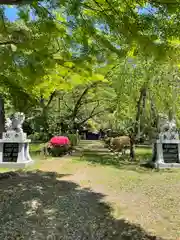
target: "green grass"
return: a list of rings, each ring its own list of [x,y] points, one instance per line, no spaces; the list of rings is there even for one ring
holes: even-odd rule
[[[38,144],[40,143],[31,143],[30,146],[30,151],[31,153],[35,153],[41,150],[44,145],[44,143]]]
[[[54,239],[88,239],[92,240],[96,239],[115,240],[123,239],[153,240],[152,235],[158,236],[162,239],[178,239],[180,236],[180,195],[179,191],[180,187],[180,171],[176,169],[157,171],[153,169],[147,169],[139,166],[141,162],[151,158],[151,149],[141,148],[136,148],[136,153],[137,157],[135,162],[129,161],[127,156],[124,158],[115,158],[102,148],[101,143],[96,143],[84,142],[81,146],[81,154],[70,157],[58,158],[44,158],[36,152],[42,147],[38,145],[31,145],[31,153],[36,162],[34,166],[25,170],[25,172],[31,170],[24,176],[18,176],[13,179],[3,180],[0,181],[0,191],[1,227],[0,239],[31,239],[47,239],[48,236],[54,234]]]

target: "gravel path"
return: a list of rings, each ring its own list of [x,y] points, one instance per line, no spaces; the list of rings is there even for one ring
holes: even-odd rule
[[[69,161],[68,158],[62,161],[58,160],[46,161],[41,166],[42,171],[18,172],[14,174],[4,174],[0,181],[0,240],[88,240],[154,240],[161,239],[149,234],[138,225],[130,223],[124,219],[115,219],[112,215],[112,210],[109,204],[105,202],[106,196],[101,189],[90,189],[84,186],[79,182],[86,177],[78,176],[78,169],[75,175],[61,174],[62,170],[63,161]],[[98,146],[92,144],[94,150]]]
[[[124,220],[117,220],[112,217],[110,213],[111,211],[110,207],[103,201],[103,194],[93,192],[88,189],[83,189],[77,184],[71,181],[61,180],[61,177],[66,178],[66,175],[57,174],[50,172],[39,172],[31,172],[15,174],[9,178],[1,179],[0,184],[0,240],[18,240],[22,239],[33,240],[42,240],[46,239],[51,240],[59,239],[68,240],[100,240],[121,239],[126,240],[130,239],[145,240],[153,240],[158,238],[149,235],[138,226],[130,224]]]

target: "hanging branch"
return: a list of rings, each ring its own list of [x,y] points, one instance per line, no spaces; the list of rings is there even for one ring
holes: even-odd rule
[[[86,96],[90,89],[91,89],[97,86],[98,82],[95,82],[93,83],[84,89],[84,90],[78,99],[75,105],[74,109],[72,113],[69,117],[73,119],[73,121],[76,117],[79,109],[82,103],[83,98]]]

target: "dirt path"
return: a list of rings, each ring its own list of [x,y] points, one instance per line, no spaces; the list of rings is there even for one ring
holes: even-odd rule
[[[140,174],[137,172],[113,167],[106,165],[96,164],[96,161],[92,164],[94,157],[102,161],[104,157],[103,153],[104,149],[100,142],[82,142],[80,146],[81,150],[92,152],[90,162],[86,159],[76,156],[57,159],[48,159],[40,160],[37,170],[26,172],[21,172],[12,176],[12,178],[0,180],[0,240],[64,240],[158,240],[177,239],[179,226],[178,225],[180,204],[177,191],[173,191],[173,187],[180,188],[176,181],[178,175],[166,175],[168,176],[160,175]],[[157,189],[155,186],[163,180],[162,188]],[[158,204],[161,199],[162,212],[159,216],[160,209]],[[165,205],[165,200],[168,200],[169,208]],[[171,208],[171,214],[167,213]],[[102,154],[101,159],[97,156]],[[161,236],[165,238],[156,237],[154,236]],[[167,199],[167,195],[172,197]],[[168,195],[167,194],[167,185],[168,187]]]
[[[167,200],[165,196],[166,191],[165,185],[159,186],[163,189],[159,192],[155,185],[151,187],[151,180],[148,175],[139,175],[130,171],[125,174],[120,170],[116,170],[110,167],[95,165],[84,163],[73,164],[72,160],[69,158],[62,160],[59,166],[51,163],[47,163],[41,168],[43,171],[49,169],[52,171],[64,172],[69,172],[72,174],[70,175],[62,177],[61,180],[75,183],[82,189],[91,189],[94,193],[101,194],[104,196],[101,201],[106,204],[110,205],[112,208],[110,212],[116,219],[130,221],[133,225],[139,224],[150,232],[155,235],[163,236],[168,239],[172,239],[172,235],[178,238],[179,234],[176,230],[180,227],[176,222],[176,227],[171,228],[175,222],[179,220],[177,210],[172,207],[172,213],[174,217],[169,216],[168,210],[163,211],[160,200]],[[104,149],[101,142],[87,142],[80,146],[81,150],[95,153],[99,155],[103,153],[109,153],[107,149]],[[174,204],[180,205],[178,202],[178,197],[176,200],[176,194],[173,199],[174,189],[171,193]],[[149,188],[153,188],[151,194],[149,194]],[[143,181],[146,182],[142,186]]]

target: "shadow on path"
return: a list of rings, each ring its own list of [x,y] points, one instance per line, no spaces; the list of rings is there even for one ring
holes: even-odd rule
[[[151,158],[151,154],[143,153],[138,154],[138,157],[135,161],[131,161],[128,154],[124,155],[126,156],[121,156],[117,157],[110,152],[105,149],[104,151],[99,151],[91,149],[87,150],[82,151],[81,155],[81,159],[82,159],[93,164],[100,164],[102,165],[113,166],[120,169],[123,169],[135,171],[140,173],[153,172],[151,171],[155,169],[145,167],[144,165],[140,164],[140,163],[144,162],[144,164],[147,160]]]
[[[35,172],[18,172],[11,174],[11,178],[5,178],[0,180],[0,239],[4,239],[15,240],[19,239],[36,240],[43,240],[47,239],[58,240],[101,240],[132,240],[136,239],[141,240],[148,240],[163,239],[150,235],[139,226],[130,223],[122,219],[118,220],[114,219],[111,214],[111,210],[110,206],[103,202],[104,195],[93,192],[89,189],[81,189],[80,186],[70,181],[60,180],[60,178],[66,175],[60,175],[54,172],[44,172],[39,171]]]
[[[89,141],[85,140],[80,142],[79,146],[77,147],[76,156],[78,156],[82,159],[93,164],[109,165],[117,168],[135,171],[142,173],[149,171],[149,172],[153,170],[142,166],[143,161],[144,163],[150,159],[151,159],[151,153],[149,153],[145,151],[139,151],[136,155],[136,159],[135,161],[131,161],[129,155],[130,154],[123,155],[125,156],[120,156],[118,157],[110,152],[109,149],[104,147],[104,143],[101,141]]]

